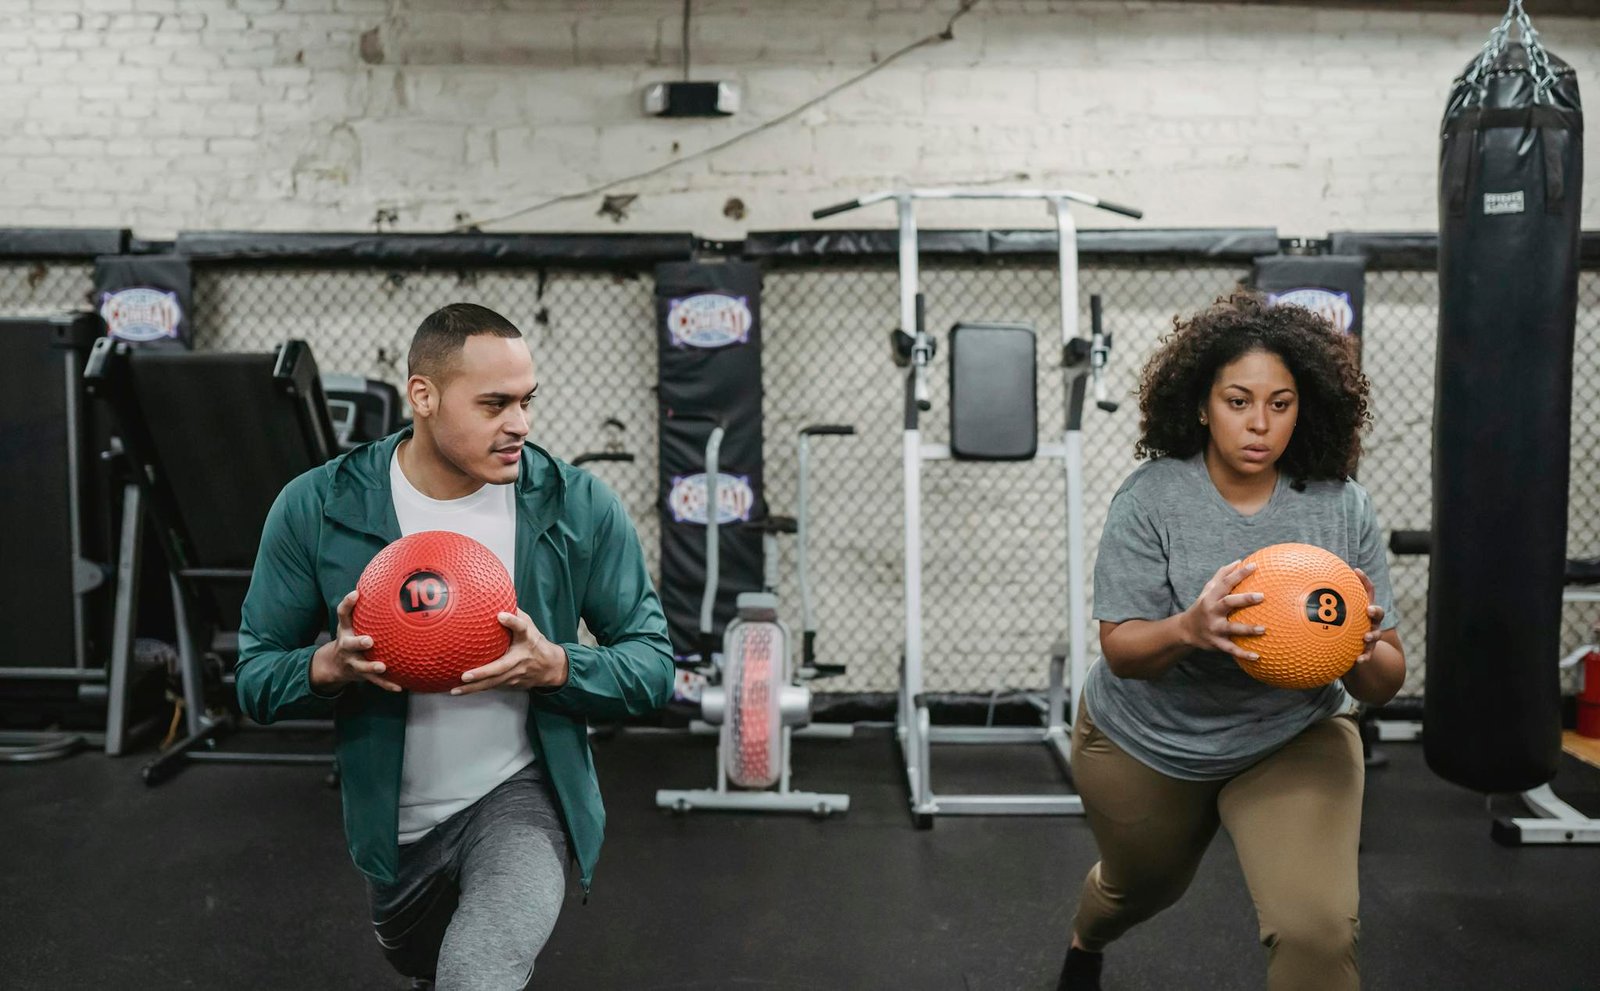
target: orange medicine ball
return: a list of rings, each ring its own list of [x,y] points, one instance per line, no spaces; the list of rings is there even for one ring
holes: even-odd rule
[[[1358,575],[1346,562],[1325,549],[1301,543],[1281,543],[1258,550],[1243,561],[1258,566],[1233,589],[1233,594],[1263,592],[1265,601],[1236,610],[1230,617],[1233,622],[1267,628],[1263,636],[1232,636],[1237,646],[1260,655],[1258,660],[1237,659],[1239,664],[1257,680],[1282,688],[1309,689],[1329,684],[1347,673],[1363,650],[1365,634],[1370,631],[1369,598]]]

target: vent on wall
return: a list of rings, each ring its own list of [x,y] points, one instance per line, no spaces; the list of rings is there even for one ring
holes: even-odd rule
[[[665,117],[712,117],[733,115],[739,108],[739,92],[735,84],[724,82],[702,82],[679,81],[652,84],[644,92],[644,108],[647,114]]]

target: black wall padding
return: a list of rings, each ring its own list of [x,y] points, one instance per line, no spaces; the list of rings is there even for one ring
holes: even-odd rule
[[[762,536],[741,523],[764,517],[760,294],[762,274],[753,263],[731,262],[722,264],[670,263],[657,266],[655,298],[659,359],[660,439],[659,492],[661,519],[661,596],[676,654],[681,658],[700,653],[699,621],[706,576],[704,515],[684,514],[694,486],[684,481],[704,474],[705,444],[716,422],[726,429],[718,462],[724,490],[742,519],[724,520],[719,528],[720,572],[714,616],[716,637],[733,616],[737,594],[762,588]]]
[[[1078,243],[1080,258],[1166,256],[1199,259],[1243,261],[1279,250],[1279,238],[1274,228],[1210,229],[1137,229],[1079,230]],[[888,229],[817,229],[749,233],[743,244],[743,257],[777,263],[794,262],[858,261],[875,258],[892,261],[898,250],[898,230]],[[1055,230],[930,230],[919,231],[919,251],[926,256],[1041,258],[1055,259],[1057,240]]]
[[[1339,329],[1360,338],[1363,328],[1365,258],[1359,255],[1322,255],[1318,256],[1274,255],[1255,259],[1251,281],[1255,288],[1279,300],[1304,306],[1325,317]]]
[[[289,264],[519,266],[641,266],[693,256],[695,237],[682,233],[622,234],[425,234],[182,232],[176,240],[175,251],[199,262],[261,261]]]
[[[123,256],[98,257],[95,264],[93,304],[107,323],[107,333],[119,339],[152,347],[189,347],[193,340],[192,309],[192,273],[187,259],[179,256]]]
[[[125,229],[51,228],[0,228],[0,259],[92,259],[100,255],[120,254],[126,251],[130,240],[130,231]]]

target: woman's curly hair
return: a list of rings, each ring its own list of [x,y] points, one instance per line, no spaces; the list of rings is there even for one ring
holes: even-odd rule
[[[1361,452],[1361,433],[1370,422],[1368,379],[1359,371],[1357,339],[1335,330],[1326,320],[1305,308],[1293,305],[1273,306],[1260,294],[1240,289],[1187,320],[1174,318],[1174,328],[1144,367],[1138,388],[1142,432],[1135,449],[1135,457],[1189,457],[1205,449],[1210,430],[1198,420],[1219,370],[1243,355],[1258,350],[1278,355],[1294,378],[1301,409],[1291,438],[1278,466],[1296,481],[1341,480],[1354,474]]]

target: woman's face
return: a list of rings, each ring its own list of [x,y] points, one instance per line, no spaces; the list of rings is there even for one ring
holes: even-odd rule
[[[1219,461],[1238,475],[1249,476],[1270,471],[1287,448],[1300,410],[1294,378],[1278,354],[1258,350],[1247,353],[1219,369],[1200,414],[1209,431],[1208,459],[1214,464]]]

